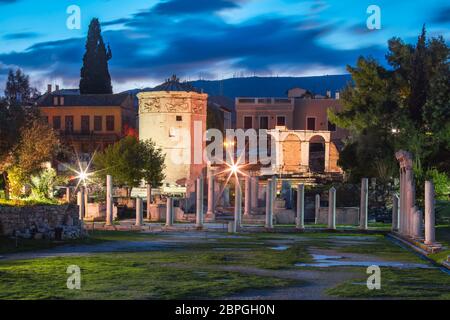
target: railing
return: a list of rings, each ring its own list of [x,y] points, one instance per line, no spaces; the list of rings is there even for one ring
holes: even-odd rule
[[[237,98],[236,100],[238,104],[258,104],[262,105],[273,104],[292,104],[293,99],[287,98]]]

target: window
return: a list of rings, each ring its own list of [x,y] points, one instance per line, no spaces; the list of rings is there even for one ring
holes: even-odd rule
[[[56,130],[60,130],[61,128],[61,117],[59,116],[54,116],[53,119],[53,128]]]
[[[308,117],[307,120],[307,130],[315,131],[316,129],[316,118],[314,118]]]
[[[94,131],[101,131],[103,130],[102,121],[102,116],[94,116]]]
[[[286,117],[284,116],[277,116],[277,126],[286,126]]]
[[[329,121],[328,122],[328,131],[335,132],[337,130],[336,125],[332,123]]]
[[[260,119],[260,129],[264,129],[268,130],[269,128],[269,121],[267,116],[261,116]]]
[[[56,97],[53,97],[53,105],[56,106],[59,104],[59,99],[56,95]]]
[[[182,122],[183,121],[183,117],[181,116],[176,116],[176,121],[178,122]]]
[[[253,118],[250,116],[245,116],[244,119],[244,129],[251,129],[253,126]]]
[[[107,116],[106,119],[106,130],[109,131],[114,131],[115,129],[115,120],[114,116]]]
[[[74,117],[72,116],[66,116],[65,119],[65,129],[67,133],[73,133],[74,129]]]
[[[89,133],[90,131],[90,117],[88,116],[81,116],[81,131],[84,133]]]

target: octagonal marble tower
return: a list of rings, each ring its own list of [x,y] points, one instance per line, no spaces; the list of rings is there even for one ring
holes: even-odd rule
[[[164,83],[147,92],[142,92],[137,95],[139,102],[139,136],[140,140],[152,139],[163,151],[166,155],[165,184],[170,186],[185,187],[188,194],[194,186],[195,180],[201,173],[206,164],[201,156],[206,145],[203,138],[206,130],[207,104],[208,95],[202,93],[187,83],[181,83],[177,77],[173,76]]]

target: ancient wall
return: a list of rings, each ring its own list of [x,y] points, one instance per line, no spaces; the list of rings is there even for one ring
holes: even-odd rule
[[[5,236],[16,236],[29,239],[55,239],[55,229],[62,228],[62,239],[74,239],[79,238],[82,234],[82,230],[81,223],[79,219],[79,214],[78,207],[73,205],[56,205],[52,206],[12,207],[0,207],[0,235]]]
[[[336,208],[336,225],[359,225],[359,207],[343,207],[341,208]],[[321,208],[319,212],[318,224],[328,224],[328,208]]]

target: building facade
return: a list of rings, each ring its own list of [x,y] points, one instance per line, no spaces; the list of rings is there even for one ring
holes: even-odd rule
[[[37,105],[43,118],[58,132],[63,143],[70,147],[75,154],[84,161],[88,161],[95,151],[100,151],[124,137],[128,130],[132,130],[136,125],[136,116],[133,107],[133,96],[125,94],[80,95],[78,90],[60,90],[52,91],[50,86],[49,91],[37,100]]]
[[[338,111],[342,109],[339,99],[339,94],[336,94],[336,98],[326,97],[318,97],[301,88],[295,88],[288,91],[288,97],[277,98],[245,97],[236,98],[236,127],[242,129],[268,130],[268,134],[273,138],[274,142],[271,153],[275,152],[271,166],[261,167],[261,172],[266,175],[277,174],[288,176],[305,176],[317,174],[328,174],[338,176],[342,174],[342,169],[338,166],[339,152],[342,145],[342,140],[349,135],[347,131],[337,127],[328,120],[328,110]]]

